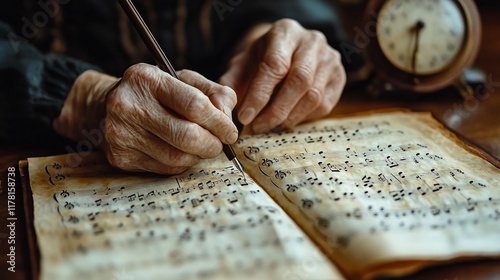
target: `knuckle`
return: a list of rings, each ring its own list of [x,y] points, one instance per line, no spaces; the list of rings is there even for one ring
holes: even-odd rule
[[[273,75],[275,77],[283,77],[288,72],[290,62],[288,60],[284,55],[276,51],[273,51],[268,53],[264,56],[263,60],[260,64],[260,70],[265,73]]]
[[[183,69],[175,72],[177,73],[177,74],[180,80],[181,80],[188,83],[188,84],[203,77],[198,73],[194,71],[187,69]]]
[[[315,108],[320,106],[322,103],[323,96],[321,92],[321,91],[316,88],[310,88],[307,92],[305,96],[306,103],[311,107]]]
[[[151,66],[147,64],[143,63],[139,63],[131,66],[126,69],[123,75],[123,78],[126,80],[130,79],[134,79],[140,76],[150,73],[151,71],[148,70]]]
[[[227,86],[218,86],[216,91],[215,92],[214,96],[217,100],[216,104],[217,103],[222,102],[221,106],[226,106],[232,109],[235,107],[238,100],[236,93],[231,87]]]
[[[300,23],[296,20],[289,18],[283,18],[285,19],[281,19],[276,22],[276,26],[295,27],[301,27]]]
[[[210,102],[208,97],[204,95],[192,95],[187,101],[185,107],[186,105],[185,109],[188,115],[187,116],[188,119],[196,119],[203,114],[206,113],[209,108],[209,104]]]
[[[135,64],[126,69],[123,74],[123,79],[126,80],[130,79],[134,77],[141,71],[138,69],[143,68],[139,65]]]
[[[311,68],[305,65],[299,65],[295,67],[294,68],[291,73],[291,79],[294,85],[295,86],[300,88],[309,87],[311,86],[314,78],[313,76],[314,76],[313,72]]]
[[[178,76],[180,77],[189,76],[193,74],[192,71],[191,71],[187,69],[182,69],[177,71],[176,71]]]
[[[227,86],[222,86],[221,91],[223,95],[227,97],[230,103],[229,105],[232,107],[233,107],[236,105],[237,101],[237,97],[236,93],[231,87]]]
[[[335,64],[339,64],[341,60],[341,55],[339,51],[335,49],[331,48],[329,48],[329,59],[331,59]]]
[[[122,79],[128,83],[130,88],[141,91],[144,93],[156,92],[160,86],[164,85],[164,82],[159,73],[160,70],[156,67],[148,64],[142,63],[138,63],[127,68],[124,73]]]
[[[325,43],[327,42],[327,38],[326,37],[323,33],[317,30],[313,30],[309,31],[313,41],[318,42]]]

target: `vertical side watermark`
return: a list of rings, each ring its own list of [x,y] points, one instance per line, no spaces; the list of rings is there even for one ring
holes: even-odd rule
[[[16,270],[16,224],[17,220],[16,211],[16,202],[15,204],[17,184],[16,179],[16,167],[9,167],[7,170],[7,193],[6,191],[7,199],[7,216],[6,220],[7,234],[7,250],[6,254],[7,258],[7,270],[13,274]]]

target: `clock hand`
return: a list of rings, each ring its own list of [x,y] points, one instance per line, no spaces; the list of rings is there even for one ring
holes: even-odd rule
[[[422,20],[418,20],[414,28],[415,32],[415,44],[412,56],[412,70],[415,75],[416,73],[416,60],[419,47],[419,42],[420,32],[424,27],[425,25],[423,21]]]

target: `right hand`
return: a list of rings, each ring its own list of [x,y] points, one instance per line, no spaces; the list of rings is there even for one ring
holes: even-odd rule
[[[222,152],[222,143],[231,144],[237,140],[238,132],[231,119],[231,112],[236,104],[236,93],[228,87],[217,84],[192,71],[187,70],[177,71],[180,81],[154,66],[143,64],[138,64],[127,69],[121,80],[110,85],[104,90],[105,98],[96,98],[100,102],[95,106],[83,106],[88,108],[93,107],[104,120],[103,130],[104,138],[101,147],[107,155],[108,160],[113,166],[130,171],[147,171],[164,174],[174,174],[179,173],[196,164],[202,159],[215,157]],[[64,131],[75,117],[65,112],[64,107],[61,115],[54,125],[57,131]],[[89,115],[88,109],[84,116]],[[96,127],[95,120],[92,127]],[[86,129],[80,125],[80,129]]]

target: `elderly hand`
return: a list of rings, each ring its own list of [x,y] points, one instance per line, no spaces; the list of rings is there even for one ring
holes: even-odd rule
[[[294,20],[283,19],[266,28],[264,32],[258,30],[250,33],[243,41],[242,46],[230,62],[228,70],[220,79],[220,83],[229,86],[236,91],[238,98],[238,117],[241,123],[246,125],[251,123],[253,131],[257,133],[263,133],[277,127],[284,128],[290,128],[305,120],[317,119],[329,113],[338,101],[346,81],[345,72],[338,52],[329,46],[324,35],[317,31],[306,30]],[[254,33],[264,34],[256,39]]]
[[[180,173],[204,158],[216,157],[222,150],[222,143],[233,143],[237,140],[238,132],[231,119],[231,112],[236,103],[236,96],[233,90],[210,81],[195,72],[184,70],[178,72],[179,81],[154,66],[143,64],[131,66],[118,82],[115,78],[93,71],[84,72],[76,81],[65,103],[60,116],[53,122],[56,131],[76,141],[84,139],[85,131],[101,127],[104,137],[100,146],[105,152],[110,163],[119,168],[131,171],[147,171],[164,174]]]

